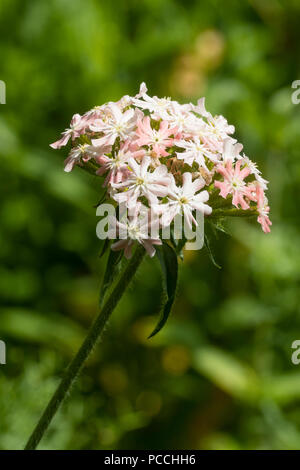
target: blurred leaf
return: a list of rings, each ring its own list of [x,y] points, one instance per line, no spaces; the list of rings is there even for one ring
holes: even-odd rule
[[[273,399],[277,403],[281,405],[286,405],[294,402],[298,402],[300,398],[300,377],[299,372],[295,371],[295,372],[286,373],[286,374],[277,375],[267,378],[264,382],[264,392],[265,396]]]
[[[194,359],[194,366],[197,371],[205,376],[217,386],[234,397],[246,401],[256,401],[260,393],[260,386],[258,378],[254,370],[247,365],[241,362],[233,356],[226,352],[213,347],[206,347],[195,350]]]
[[[73,354],[77,349],[81,343],[85,335],[85,331],[71,320],[57,315],[48,315],[24,309],[16,308],[6,308],[1,310],[1,334],[16,340],[44,345],[56,350],[61,350],[69,355]]]

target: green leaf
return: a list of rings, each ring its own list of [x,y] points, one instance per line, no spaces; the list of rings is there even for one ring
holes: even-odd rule
[[[222,269],[222,268],[216,261],[213,254],[211,249],[209,239],[206,234],[204,238],[204,243],[207,250],[210,258],[212,262],[218,269]]]
[[[162,329],[166,322],[168,318],[171,311],[172,306],[174,302],[177,284],[178,276],[178,261],[176,253],[172,247],[166,243],[163,243],[163,245],[157,249],[157,253],[160,263],[162,270],[167,297],[167,301],[164,307],[159,321],[155,328],[150,335],[148,339],[154,336]]]
[[[212,231],[216,238],[218,238],[218,233],[216,232],[220,232],[230,236],[230,232],[224,227],[223,222],[222,220],[217,220],[216,222],[210,221],[210,223],[209,224]]]
[[[106,190],[102,193],[101,197],[97,203],[97,204],[94,205],[94,208],[98,208],[107,198],[107,192]]]
[[[102,258],[106,252],[108,247],[109,247],[110,243],[111,240],[108,238],[104,238],[106,239],[101,240],[101,247],[99,255],[99,258]]]
[[[106,269],[104,275],[102,285],[100,290],[99,303],[100,309],[102,305],[107,291],[109,289],[113,282],[118,272],[118,267],[123,255],[123,251],[122,250],[118,251],[114,251],[110,250],[107,261]]]
[[[185,237],[184,231],[182,230],[181,238],[176,238],[175,234],[174,233],[174,228],[173,230],[172,228],[170,236],[171,234],[170,240],[175,251],[177,255],[178,256],[179,256],[182,261],[183,259],[183,250],[187,241],[187,240]]]
[[[183,249],[187,241],[187,240],[184,235],[183,235],[182,239],[179,240],[177,245],[176,247],[176,251],[177,255],[179,255],[183,260]]]

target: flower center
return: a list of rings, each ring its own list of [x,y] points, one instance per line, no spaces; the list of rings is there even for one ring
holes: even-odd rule
[[[136,184],[139,185],[140,185],[144,184],[144,179],[143,179],[139,177],[136,179]]]
[[[183,205],[184,204],[188,204],[188,199],[185,197],[181,197],[179,201],[181,205],[182,204]]]
[[[232,188],[237,189],[242,188],[245,184],[245,182],[244,181],[239,179],[240,178],[233,177],[231,182]]]
[[[79,144],[79,149],[82,154],[85,153],[87,146],[87,144],[81,144],[80,146]]]
[[[120,124],[118,124],[114,126],[117,133],[119,133],[119,134],[123,132],[124,130],[124,125]]]
[[[129,238],[137,240],[141,238],[141,234],[138,226],[130,226],[129,224],[128,228],[128,232]]]

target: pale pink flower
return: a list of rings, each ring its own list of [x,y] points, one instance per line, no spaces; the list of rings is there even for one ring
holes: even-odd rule
[[[250,170],[248,167],[244,167],[242,170],[240,169],[242,162],[240,159],[233,168],[232,160],[228,160],[224,165],[220,164],[216,167],[216,171],[221,174],[224,178],[223,182],[219,181],[215,181],[215,187],[220,188],[220,194],[224,199],[229,195],[227,194],[232,194],[232,204],[236,207],[241,206],[241,208],[245,210],[249,208],[249,205],[244,198],[246,197],[252,199],[251,187],[247,185],[244,179],[250,174]]]
[[[161,121],[160,125],[159,130],[152,129],[150,119],[147,115],[141,120],[138,121],[136,134],[138,138],[136,143],[141,146],[151,146],[153,151],[159,156],[168,156],[169,154],[165,149],[174,145],[174,139],[169,136],[177,134],[177,128],[169,128],[169,125],[167,121]]]
[[[139,165],[132,157],[128,161],[128,166],[131,171],[126,180],[119,183],[111,183],[112,188],[116,190],[126,190],[118,193],[113,193],[112,196],[118,203],[124,202],[129,206],[136,204],[137,200],[140,196],[144,196],[148,199],[149,203],[157,203],[157,197],[165,197],[168,193],[168,186],[170,183],[170,176],[168,173],[167,167],[163,165],[158,166],[153,172],[149,171],[149,167],[151,163],[151,159],[149,156],[145,156]]]
[[[135,243],[138,242],[143,245],[150,257],[154,256],[156,252],[154,245],[161,245],[162,243],[160,239],[142,238],[136,230],[135,238],[131,238],[120,240],[116,242],[111,245],[111,249],[114,251],[118,251],[124,249],[124,254],[127,259],[131,258],[132,254],[132,249]],[[128,228],[133,236],[135,228],[131,223]]]
[[[107,185],[113,183],[119,183],[125,180],[130,174],[130,170],[128,166],[128,162],[130,158],[136,158],[140,157],[145,154],[145,150],[133,151],[129,150],[130,142],[126,141],[127,142],[122,143],[119,150],[112,156],[102,155],[96,158],[97,163],[101,165],[100,169],[95,172],[99,175],[102,175],[108,172],[108,174],[103,185]]]
[[[88,144],[81,144],[76,147],[73,148],[70,152],[67,158],[64,162],[65,165],[64,170],[66,172],[70,172],[76,164],[78,164],[82,161],[83,163],[86,162],[92,158],[96,159],[98,154],[99,148],[93,146]]]
[[[72,118],[70,125],[70,128],[67,129],[62,133],[63,137],[57,141],[49,145],[54,149],[58,149],[67,144],[70,138],[74,140],[80,136],[84,131],[86,126],[86,120],[81,117],[80,114],[75,114]]]
[[[75,141],[65,162],[65,171],[71,171],[75,165],[83,165],[92,158],[93,162],[86,165],[91,169],[95,162],[95,173],[105,178],[104,185],[108,188],[107,195],[116,201],[120,208],[122,202],[128,209],[133,207],[138,208],[141,202],[147,205],[149,210],[157,213],[159,223],[171,224],[176,214],[183,214],[190,228],[196,221],[196,210],[208,215],[212,210],[206,203],[210,194],[200,189],[206,187],[210,193],[214,184],[220,191],[213,203],[218,207],[218,198],[228,198],[228,203],[244,210],[256,207],[259,214],[258,220],[265,232],[270,232],[269,207],[264,192],[267,187],[267,181],[263,179],[257,165],[242,153],[243,146],[232,136],[234,129],[223,116],[214,116],[205,109],[205,98],[199,99],[196,105],[191,103],[181,104],[168,98],[151,97],[147,93],[147,86],[142,82],[138,93],[134,96],[125,95],[116,102],[110,102],[95,107],[81,116],[77,114],[73,116],[70,128],[65,130],[60,140],[50,145],[54,148],[59,148],[67,144],[69,140]],[[125,241],[121,241],[119,245],[125,247],[128,255],[133,242],[130,237]]]
[[[242,160],[242,164],[249,168],[250,170],[250,174],[253,174],[256,180],[264,190],[266,190],[268,185],[268,181],[263,178],[260,171],[257,167],[256,163],[252,161],[244,154],[242,155],[244,156],[237,156]]]
[[[73,167],[81,161],[81,159],[85,152],[85,147],[86,149],[87,145],[80,145],[72,149],[67,158],[65,159],[64,164],[65,166],[63,171],[68,172],[72,171]]]
[[[103,104],[105,105],[97,105],[95,106],[90,110],[85,113],[84,113],[83,117],[86,121],[87,125],[88,128],[90,124],[91,124],[97,119],[103,119],[105,116],[105,110],[107,106],[107,104]]]
[[[102,166],[96,171],[96,174],[101,176],[108,172],[105,180],[102,186],[106,186],[112,183],[118,183],[125,180],[129,173],[129,170],[127,166],[127,159],[117,154],[114,158],[110,157],[106,155],[103,155],[97,158],[97,162]]]
[[[196,210],[204,214],[209,215],[212,211],[211,207],[204,203],[209,200],[209,195],[207,191],[199,191],[203,186],[203,180],[199,178],[192,182],[192,174],[187,172],[183,174],[183,183],[181,187],[177,186],[173,183],[168,195],[170,201],[166,204],[161,204],[158,210],[162,211],[162,226],[168,226],[177,214],[183,215],[188,227],[191,228],[193,224],[198,225],[192,213]]]
[[[158,236],[155,238],[149,238],[149,231],[150,227],[149,220],[149,210],[139,202],[134,209],[133,214],[126,214],[126,216],[119,221],[115,218],[110,218],[110,224],[116,227],[117,235],[122,239],[112,244],[111,249],[114,251],[118,251],[124,248],[124,254],[126,258],[130,258],[132,254],[132,249],[135,243],[137,242],[143,245],[150,257],[154,256],[156,251],[155,249],[155,245],[161,245],[162,243]]]
[[[256,187],[256,192],[257,210],[259,214],[257,220],[261,225],[262,229],[265,233],[269,233],[270,231],[270,227],[272,223],[269,218],[270,207],[268,205],[268,201],[266,197],[265,196],[263,188],[258,184]]]
[[[130,108],[124,112],[114,103],[110,103],[107,107],[107,114],[106,119],[99,119],[95,120],[93,124],[90,124],[90,129],[95,132],[100,132],[104,134],[102,137],[92,140],[92,144],[96,146],[107,145],[113,145],[117,137],[119,137],[123,140],[127,139],[135,128],[138,115],[134,109]]]

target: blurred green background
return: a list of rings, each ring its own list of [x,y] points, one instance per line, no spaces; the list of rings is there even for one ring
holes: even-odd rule
[[[270,235],[264,235],[257,223],[236,220],[227,225],[232,237],[223,234],[212,243],[221,271],[213,266],[206,251],[187,252],[180,269],[180,282],[175,308],[166,328],[153,340],[146,340],[156,319],[162,296],[158,261],[146,259],[135,281],[115,312],[103,339],[41,444],[41,449],[300,449],[300,367],[291,363],[292,341],[300,338],[299,283],[300,277],[299,224],[300,155],[299,150],[300,107],[291,103],[291,83],[299,78],[300,4],[298,0],[207,1],[185,0],[115,0],[111,2],[91,0],[0,0],[0,77],[7,85],[7,105],[0,105],[0,300],[0,338],[7,343],[7,364],[0,367],[0,449],[22,448],[69,360],[80,344],[97,309],[97,297],[105,260],[99,259],[100,242],[95,233],[97,220],[94,206],[98,200],[102,182],[77,168],[71,175],[63,172],[64,151],[55,152],[48,147],[68,124],[72,115],[126,94],[136,94],[140,81],[146,81],[150,94],[173,97],[183,102],[206,95],[208,110],[225,115],[236,128],[237,138],[243,142],[246,154],[259,164],[270,185],[269,195],[274,229]]]

